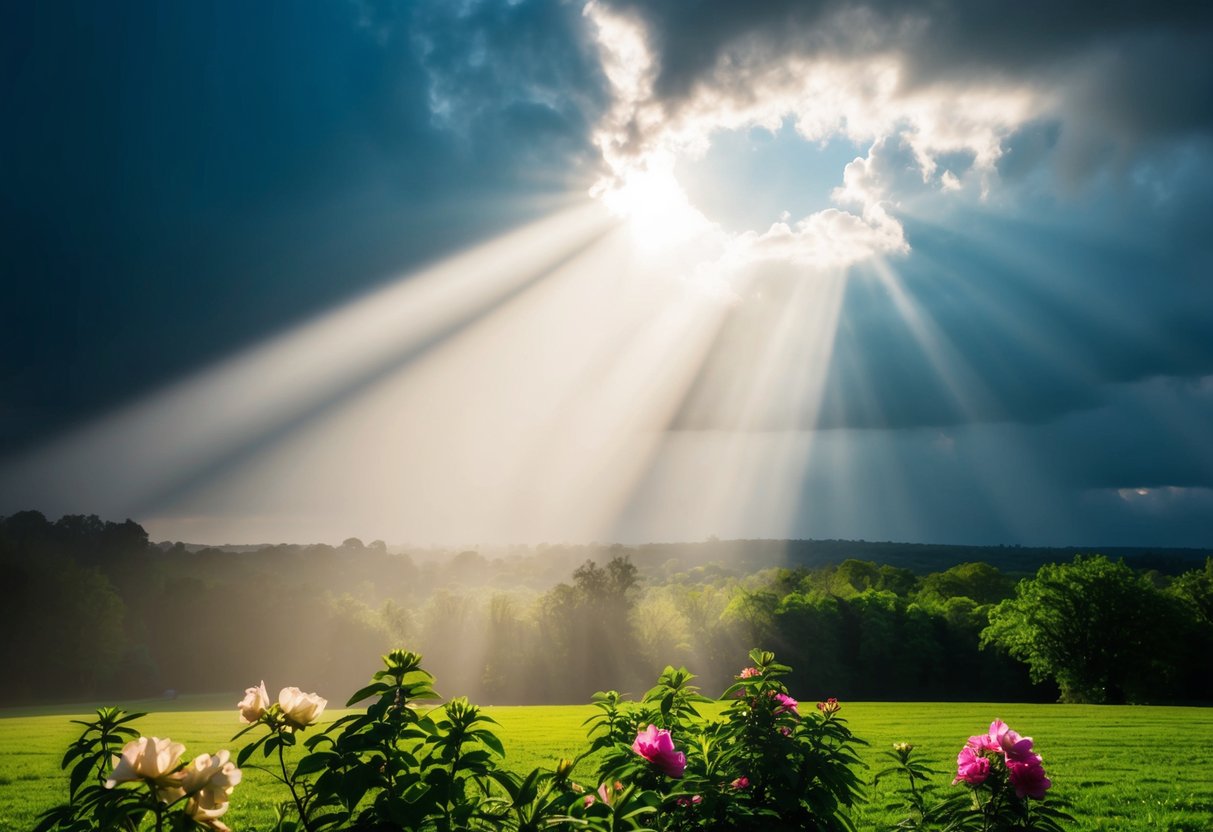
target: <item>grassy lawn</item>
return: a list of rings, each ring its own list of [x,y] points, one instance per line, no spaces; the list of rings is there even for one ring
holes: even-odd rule
[[[959,749],[969,735],[982,732],[998,716],[1022,733],[1034,737],[1057,794],[1073,802],[1077,830],[1149,830],[1153,832],[1206,832],[1213,829],[1213,781],[1202,753],[1213,745],[1213,708],[927,703],[844,703],[843,713],[855,733],[872,744],[863,753],[873,770],[884,765],[877,756],[898,740],[913,742],[924,758],[946,773],[938,781],[947,788]],[[38,813],[66,797],[66,781],[58,767],[59,759],[78,728],[67,720],[90,713],[86,710],[44,708],[0,711],[0,832],[25,832]],[[559,757],[574,757],[584,746],[583,720],[593,711],[587,706],[488,707],[484,710],[501,724],[499,734],[506,746],[508,767],[518,771],[550,765]],[[147,735],[168,736],[187,745],[186,756],[232,746],[229,740],[239,727],[232,697],[185,697],[174,702],[131,703],[128,709],[154,711],[136,724]],[[272,805],[284,797],[267,774],[248,768],[225,821],[236,830],[266,829],[273,814]],[[860,829],[887,829],[899,816],[888,810],[889,786],[882,782],[856,816]],[[577,773],[586,784],[592,779],[588,765]]]

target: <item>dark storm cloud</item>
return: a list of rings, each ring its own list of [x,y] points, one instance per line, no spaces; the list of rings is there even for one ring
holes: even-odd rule
[[[5,252],[0,337],[0,453],[210,362],[414,266],[550,208],[529,197],[585,191],[584,163],[597,83],[567,32],[577,12],[555,3],[484,4],[461,16],[439,2],[357,6],[350,4],[34,4],[10,11],[0,38],[2,46],[0,217]]]
[[[1213,375],[1200,380],[1157,379],[1113,387],[1101,408],[1072,416],[1042,429],[1037,444],[1043,458],[1049,460],[1066,483],[1085,489],[1106,489],[1175,487],[1213,489],[1213,436],[1207,426],[1213,423]],[[1150,442],[1142,442],[1143,435],[1150,437]]]
[[[905,72],[900,82],[908,88],[942,81],[1033,80],[1070,86],[1069,106],[1082,108],[1108,125],[1142,135],[1173,135],[1208,130],[1213,123],[1213,67],[1206,57],[1213,49],[1213,6],[1201,3],[1076,2],[1059,4],[1042,0],[1011,4],[996,2],[803,2],[784,0],[742,4],[721,0],[692,3],[606,0],[606,4],[644,22],[657,58],[656,94],[672,111],[729,56],[750,62],[771,56],[815,55],[829,57],[895,52],[903,58]]]

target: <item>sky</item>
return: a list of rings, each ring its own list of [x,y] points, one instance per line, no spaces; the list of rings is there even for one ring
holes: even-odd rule
[[[414,545],[764,538],[838,538],[981,544],[1213,547],[1213,5],[1193,3],[792,2],[569,0],[33,5],[5,12],[0,90],[0,516],[24,509],[138,520],[157,539],[215,543],[338,542],[350,536]]]

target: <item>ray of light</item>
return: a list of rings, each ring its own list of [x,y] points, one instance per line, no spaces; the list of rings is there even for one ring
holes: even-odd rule
[[[1078,227],[1058,227],[1055,223],[1024,216],[995,215],[998,222],[946,224],[946,219],[921,214],[915,218],[925,226],[948,233],[952,249],[975,262],[977,268],[997,268],[998,272],[1013,277],[1019,290],[1030,292],[1032,302],[1065,311],[1069,315],[1080,313],[1077,323],[1088,323],[1102,332],[1115,332],[1117,337],[1147,348],[1165,351],[1182,363],[1183,345],[1173,344],[1166,334],[1151,329],[1151,320],[1136,307],[1126,305],[1112,280],[1094,292],[1090,283],[1074,279],[1075,275],[1102,275],[1110,264],[1120,264],[1142,255],[1140,245],[1122,239],[1112,240]],[[1070,356],[1076,344],[1061,342],[1060,348],[1050,354],[1050,361],[1061,361],[1081,379],[1093,380],[1094,367]],[[1019,333],[1023,341],[1049,336],[1049,332],[1036,330],[1029,334]],[[1091,268],[1088,258],[1097,256],[1106,259],[1103,268]],[[1016,321],[1010,320],[1009,329],[1016,330]]]
[[[925,539],[926,523],[914,509],[914,499],[921,500],[931,486],[915,479],[921,472],[909,460],[909,450],[895,442],[883,432],[860,433],[864,441],[860,444],[854,431],[845,431],[847,435],[838,441],[838,472],[851,504],[843,512],[853,519],[854,528],[883,528],[887,536],[911,540]],[[949,397],[952,405],[965,421],[971,420],[990,394],[966,360],[958,352],[928,314],[907,291],[900,277],[888,261],[877,257],[870,266],[896,315],[895,321],[908,331],[916,347],[926,359],[930,369]],[[870,416],[877,416],[877,424],[883,424],[881,397],[859,368],[853,368],[852,386],[859,390]],[[954,451],[954,439],[948,436],[946,446],[927,440],[922,431],[899,433],[903,442],[929,443],[940,451],[930,468],[948,468],[943,450]],[[976,496],[988,506],[995,505],[983,482],[975,485]],[[817,481],[809,490],[820,494],[825,485]],[[867,458],[864,463],[859,458],[860,452]],[[874,463],[880,471],[870,470]]]
[[[275,446],[248,457],[241,466],[163,510],[202,529],[239,513],[242,505],[260,505],[262,516],[249,516],[241,539],[258,539],[272,528],[290,527],[303,539],[324,538],[336,524],[384,539],[450,543],[589,539],[608,529],[711,342],[721,302],[665,275],[659,261],[634,262],[630,233],[623,227],[559,266],[546,279],[513,296],[427,354],[379,380]]]
[[[1071,231],[1004,218],[999,220],[1016,228],[1013,232],[998,234],[982,226],[971,224],[944,225],[940,218],[917,216],[923,226],[949,235],[948,257],[968,263],[968,274],[961,275],[944,263],[935,264],[945,273],[954,314],[980,320],[992,339],[1014,345],[1076,386],[1098,385],[1102,380],[1090,354],[1084,352],[1086,346],[1075,336],[1075,323],[1105,331],[1114,330],[1120,337],[1158,348],[1160,339],[1138,313],[1115,300],[1116,292],[1093,292],[1074,281],[1066,260],[1040,250],[1039,245],[1023,243],[1024,227],[1049,238],[1051,246],[1064,249],[1068,258],[1079,252],[1106,249],[1108,241],[1085,239]],[[1013,280],[1013,286],[999,285]]]
[[[0,494],[65,511],[96,511],[120,515],[154,500],[182,477],[207,467],[226,452],[282,429],[317,407],[345,397],[417,351],[438,342],[546,274],[611,226],[611,220],[593,204],[551,216],[415,273],[140,402],[122,408],[94,424],[6,464],[0,472]]]
[[[984,402],[990,401],[990,394],[969,363],[953,346],[947,337],[906,291],[899,276],[883,258],[877,258],[872,263],[873,270],[892,303],[900,321],[909,331],[916,345],[927,359],[938,380],[943,383],[957,409],[967,418],[975,416]],[[980,404],[974,396],[980,396]]]
[[[799,507],[799,486],[812,460],[813,431],[837,327],[845,277],[838,273],[802,277],[786,287],[788,294],[759,311],[737,310],[730,321],[728,337],[721,341],[704,366],[697,389],[683,404],[682,414],[656,456],[620,522],[642,537],[689,538],[705,528],[722,537],[777,536],[792,530]]]
[[[1123,269],[1141,254],[1140,243],[1095,237],[1081,227],[1055,227],[1019,217],[998,216],[1000,234],[990,224],[943,225],[940,219],[918,215],[918,222],[949,234],[949,251],[964,259],[974,271],[1014,281],[1009,299],[1003,290],[954,275],[950,280],[967,317],[979,319],[991,340],[1035,359],[1045,382],[1059,379],[1067,390],[1089,390],[1089,400],[1066,403],[1057,414],[1100,405],[1110,392],[1105,345],[1166,357],[1171,364],[1183,365],[1186,347],[1181,338],[1151,322],[1154,318],[1124,304],[1116,290]],[[1021,539],[1042,541],[1038,529],[1051,528],[1053,534],[1078,535],[1079,525],[1064,507],[1070,504],[1061,483],[1071,476],[1065,460],[1041,457],[1024,430],[997,429],[997,450],[965,438],[974,430],[961,430],[956,437],[955,452]],[[1183,435],[1191,449],[1208,457],[1208,438],[1200,417],[1177,407],[1171,398],[1146,399],[1140,415],[1142,430]],[[1093,292],[1074,280],[1074,273],[1089,274],[1088,258],[1103,257],[1114,266],[1103,271],[1107,291]],[[1023,503],[1025,488],[1034,493],[1032,522],[1012,507]]]
[[[768,436],[764,455],[750,458],[739,479],[743,490],[736,500],[738,519],[789,537],[801,506],[801,486],[806,472],[813,469],[817,425],[834,345],[846,279],[841,273],[831,273],[814,280],[803,281],[797,288],[790,308],[800,315],[785,319],[778,341],[771,348],[778,351],[757,381],[746,404],[746,419],[761,425],[763,411],[784,396],[783,405],[802,427],[794,430],[783,429]]]
[[[993,510],[1000,523],[1021,539],[1028,540],[1036,538],[1035,529],[1047,518],[1054,528],[1065,528],[1070,524],[1054,507],[1061,502],[1041,499],[1037,517],[1026,517],[1011,507],[1021,505],[1023,488],[1030,488],[1039,496],[1057,492],[1057,486],[1020,433],[1008,430],[1002,434],[1003,451],[995,458],[987,454],[970,453],[966,440],[967,429],[951,437],[953,450],[960,464],[957,471],[967,473],[974,495]],[[947,335],[905,289],[896,271],[886,261],[876,261],[875,271],[903,321],[928,359],[935,375],[946,387],[958,408],[962,425],[972,425],[989,419],[1001,410],[997,397]],[[1028,332],[1020,337],[1031,337]]]

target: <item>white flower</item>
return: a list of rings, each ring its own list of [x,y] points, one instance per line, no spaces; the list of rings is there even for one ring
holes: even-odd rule
[[[314,693],[309,694],[303,693],[298,687],[286,687],[280,691],[278,703],[286,719],[293,727],[301,729],[313,724],[318,720],[327,704],[327,700]]]
[[[226,803],[214,810],[209,810],[199,807],[195,801],[191,799],[187,807],[186,812],[189,816],[199,823],[215,832],[231,832],[230,828],[217,819],[227,811],[230,804]]]
[[[271,703],[263,680],[259,687],[251,687],[246,689],[245,696],[238,704],[241,722],[252,724],[259,720],[269,707]]]
[[[160,779],[172,773],[185,749],[184,744],[172,742],[169,738],[141,737],[126,744],[119,755],[113,758],[114,769],[106,783],[106,788],[112,788],[118,783],[143,779],[152,780]]]
[[[112,789],[119,783],[142,780],[150,782],[156,789],[157,795],[162,802],[171,803],[183,794],[180,787],[183,775],[176,771],[185,748],[184,744],[172,742],[169,738],[141,737],[126,744],[120,754],[113,758],[113,770],[104,787]]]
[[[230,759],[230,753],[225,749],[214,755],[200,754],[185,767],[182,787],[191,797],[189,809],[190,814],[201,820],[220,816],[226,809],[230,795],[242,778],[242,772]]]
[[[215,808],[209,809],[200,805],[196,799],[191,798],[185,810],[186,814],[198,822],[218,832],[230,832],[229,827],[217,820],[229,809],[230,803],[226,802]]]

